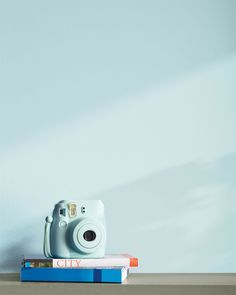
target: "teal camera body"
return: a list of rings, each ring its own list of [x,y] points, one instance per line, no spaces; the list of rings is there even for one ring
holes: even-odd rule
[[[81,200],[77,202],[64,200],[57,203],[54,208],[52,216],[46,216],[46,221],[44,235],[44,255],[49,258],[64,258],[68,259],[75,258],[103,258],[105,254],[106,240],[106,232],[104,210],[104,206],[101,200]]]

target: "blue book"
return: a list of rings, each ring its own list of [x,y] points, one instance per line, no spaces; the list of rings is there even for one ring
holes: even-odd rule
[[[122,283],[126,278],[128,274],[128,268],[123,267],[119,268],[59,268],[32,268],[22,267],[20,273],[20,278],[22,282],[75,282],[108,283]]]

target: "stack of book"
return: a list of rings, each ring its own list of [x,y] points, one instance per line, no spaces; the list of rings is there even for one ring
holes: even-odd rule
[[[138,259],[128,254],[123,254],[119,255],[109,255],[99,259],[65,259],[23,258],[20,274],[21,281],[56,282],[73,282],[114,283],[122,283],[127,278],[130,267],[138,267]]]

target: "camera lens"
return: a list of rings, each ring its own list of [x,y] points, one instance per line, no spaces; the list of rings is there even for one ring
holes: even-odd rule
[[[95,240],[96,236],[96,233],[93,231],[89,230],[85,232],[84,232],[83,236],[86,241],[91,241]]]

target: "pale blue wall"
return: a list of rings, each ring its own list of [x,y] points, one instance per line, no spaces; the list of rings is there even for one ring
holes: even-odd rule
[[[50,213],[54,203],[61,199],[100,198],[105,202],[108,227],[108,252],[129,252],[140,257],[140,272],[236,271],[235,231],[236,153],[236,2],[232,0],[184,1],[145,0],[141,1],[24,1],[0,1],[0,195],[1,201],[0,254],[4,259],[0,267],[0,272],[17,270],[17,262],[21,254],[29,255],[42,251],[42,241],[44,217]]]

